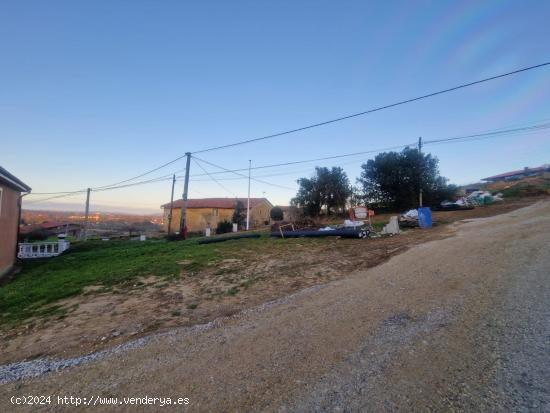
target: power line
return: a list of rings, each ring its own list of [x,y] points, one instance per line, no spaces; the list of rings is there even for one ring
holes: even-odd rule
[[[479,137],[486,137],[488,138],[503,135],[513,134],[521,132],[529,132],[547,129],[550,128],[550,123],[543,123],[543,124],[507,129],[499,129],[487,132],[473,134],[455,137],[435,139],[424,141],[424,144],[432,144],[442,142],[462,140]],[[375,149],[366,151],[362,151],[345,154],[295,161],[274,164],[252,167],[253,170],[271,168],[306,163],[323,161],[368,154],[404,148],[408,146],[416,146],[415,142],[406,144],[389,147]],[[247,171],[249,168],[239,168],[230,170],[226,169],[218,172],[210,172],[210,174],[222,174]],[[190,177],[197,177],[204,176],[204,174],[194,174]],[[248,177],[243,175],[243,177]]]
[[[155,178],[130,184],[123,185],[101,189],[92,189],[93,192],[101,192],[116,189],[118,189],[135,186],[142,185],[150,183],[166,181],[170,178],[159,177],[161,178]],[[31,204],[43,202],[50,200],[73,196],[78,193],[83,193],[88,192],[85,190],[83,191],[77,191],[65,193],[58,193],[61,195],[58,195],[41,199],[33,200],[24,203]],[[41,194],[46,194],[45,192]]]
[[[459,142],[466,142],[490,138],[502,135],[510,135],[520,133],[531,133],[545,130],[550,128],[550,122],[533,125],[506,129],[501,128],[494,130],[485,132],[453,137],[428,140],[424,141],[424,144],[437,144]],[[310,159],[258,166],[250,169],[256,170],[314,162],[337,159],[374,153],[390,150],[399,149],[414,145],[414,143],[410,143],[401,145],[351,153]],[[248,175],[240,174],[236,172],[248,171],[248,168],[228,169],[194,157],[196,159],[220,169],[222,171],[214,172],[208,172],[198,164],[205,173],[191,175],[191,177],[209,176],[212,180],[216,180],[211,175],[232,173],[240,177],[235,179],[248,178]],[[171,179],[172,173],[158,177],[125,185],[98,187],[91,189],[95,192],[100,192],[108,190],[117,189],[164,181]],[[75,191],[47,192],[39,193],[33,192],[28,195],[55,195],[42,199],[27,201],[26,203],[32,204],[60,198],[68,197],[77,194],[81,194],[86,192],[86,190],[79,190]],[[254,180],[268,185],[280,187],[284,189],[291,189],[291,188],[253,178]],[[177,172],[184,171],[185,169],[174,171]],[[274,174],[270,176],[276,176],[281,174]],[[225,191],[230,191],[224,187]]]
[[[495,132],[491,133],[484,133],[429,141],[423,141],[423,145],[430,144],[436,145],[440,144],[468,142],[492,138],[496,136]],[[290,172],[274,173],[263,175],[257,175],[256,178],[264,178],[288,175],[294,175],[307,172],[311,169],[303,169]],[[527,134],[535,133],[550,128],[550,122],[549,124],[530,128],[521,128]],[[381,152],[385,150],[396,149],[415,146],[412,144],[408,144],[397,147],[387,148],[368,152]],[[218,178],[218,180],[236,180],[247,179],[247,176],[238,176],[236,177],[226,177]],[[366,161],[362,158],[338,164],[339,166],[352,164]],[[519,132],[516,131],[505,130],[497,133],[504,135],[511,135]],[[206,179],[193,179],[192,182],[202,182],[207,181]],[[260,168],[265,168],[279,166],[279,164],[257,167]],[[224,174],[229,172],[221,171],[217,174]],[[235,171],[246,170],[244,169],[232,170]],[[294,163],[302,163],[302,161],[297,161]],[[348,156],[349,155],[342,155],[338,157]],[[328,158],[318,158],[323,160]],[[193,175],[195,176],[199,176],[203,174]],[[350,154],[349,156],[355,155],[356,154]],[[311,160],[303,161],[304,162],[308,162]],[[359,154],[365,153],[364,151]]]
[[[306,169],[304,168],[287,172],[274,173],[270,173],[261,175],[255,175],[256,178],[266,178],[282,176],[294,175],[306,173],[311,171],[311,167]],[[228,181],[248,179],[248,176],[232,176],[230,177],[218,177],[217,179],[221,181]],[[363,158],[353,160],[339,163],[338,166],[349,165],[361,162],[365,162],[365,158]],[[204,179],[193,179],[189,182],[206,182],[210,179]],[[228,173],[223,171],[222,171],[218,173]]]
[[[244,140],[224,145],[208,148],[194,152],[195,154],[213,151],[250,143],[269,139],[314,128],[369,114],[375,112],[410,103],[472,86],[505,77],[535,69],[550,65],[550,62],[543,63],[523,68],[501,74],[471,82],[412,98],[386,105],[377,107],[364,111],[313,124],[276,133],[256,138]],[[176,158],[157,167],[135,176],[109,185],[105,185],[96,189],[119,185],[142,177],[159,170],[180,160],[186,156],[185,154]]]
[[[204,197],[214,197],[214,196],[206,194],[194,188],[190,188],[189,191],[191,192],[195,192]]]
[[[413,102],[450,92],[487,82],[512,75],[550,65],[550,61],[536,65],[527,67],[475,81],[463,84],[431,93],[382,106],[377,107],[364,111],[313,124],[280,132],[273,134],[251,139],[244,140],[228,144],[209,148],[193,152],[195,154],[207,152],[222,149],[273,138],[306,130],[334,123],[368,114],[386,109]]]
[[[91,188],[96,190],[114,186],[121,184],[140,178],[149,174],[157,171],[180,160],[186,156],[185,154],[183,155],[178,157],[157,167],[128,179],[114,183],[109,185],[105,185],[100,187],[93,188]]]
[[[210,175],[210,173],[198,162],[199,160],[193,157],[193,160],[197,166],[205,172],[210,178],[213,181],[223,189],[227,192],[231,194],[232,196],[236,197],[236,194],[231,191],[218,181],[217,179]]]
[[[192,157],[202,162],[227,172],[230,172],[236,175],[242,176],[248,178],[248,176],[237,172],[212,163],[194,156]],[[262,183],[268,185],[281,188],[284,189],[293,190],[293,191],[297,188],[292,188],[268,182],[255,178],[251,178],[251,180]]]
[[[92,191],[96,192],[100,192],[113,189],[117,189],[122,188],[154,182],[168,180],[168,178],[164,176],[160,176],[162,177],[153,178],[149,180],[141,181],[134,183],[125,185],[106,187],[101,187],[91,188]],[[33,192],[28,195],[69,195],[79,193],[86,193],[88,190],[79,190],[77,191],[73,191],[51,192],[45,192],[37,193]]]
[[[464,139],[480,137],[491,137],[496,135],[517,133],[518,132],[525,132],[541,130],[550,128],[550,123],[544,123],[546,124],[535,125],[527,127],[513,128],[515,129],[500,130],[463,136],[449,138],[437,139],[432,140],[424,141],[424,144],[432,144],[434,143],[451,141]]]
[[[28,196],[35,195],[58,195],[65,194],[69,195],[70,194],[80,193],[84,193],[88,190],[78,190],[74,191],[69,191],[49,192],[32,192],[28,194]]]
[[[357,152],[339,155],[295,161],[259,166],[250,168],[253,170],[270,168],[284,166],[313,162],[328,160],[374,153],[380,152],[382,151],[398,149],[414,145],[414,143],[407,144],[389,147]],[[232,170],[221,168],[225,171],[215,172],[211,172],[211,174],[221,174],[248,171],[248,168],[232,169]],[[189,176],[193,177],[204,176],[204,174],[194,174]],[[247,175],[242,175],[247,178]]]
[[[39,203],[51,200],[56,199],[62,198],[69,197],[76,195],[76,193],[74,192],[72,193],[68,193],[45,198],[36,200],[25,201],[26,204],[32,204]]]
[[[277,137],[306,130],[334,123],[402,105],[446,93],[505,77],[535,69],[550,65],[550,62],[543,63],[523,68],[501,74],[471,82],[412,98],[386,105],[377,107],[361,112],[344,116],[329,120],[265,136],[236,142],[230,144],[222,145],[201,150],[194,152],[195,154],[207,152],[236,146]],[[187,155],[184,154],[155,168],[130,178],[107,185],[94,188],[96,190],[119,185],[142,177],[159,170],[180,160]],[[73,191],[76,193],[81,191]]]
[[[147,180],[124,185],[116,186],[100,189],[92,189],[93,192],[101,192],[116,189],[126,188],[129,187],[142,185],[150,183],[161,182],[167,181],[172,179],[171,175],[170,177],[162,177],[154,178]]]

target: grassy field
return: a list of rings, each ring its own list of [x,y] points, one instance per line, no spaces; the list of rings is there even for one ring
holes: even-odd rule
[[[530,177],[518,181],[500,182],[489,184],[488,183],[487,188],[494,193],[498,192],[502,193],[504,198],[518,198],[550,195],[550,178],[544,177]]]
[[[440,239],[453,234],[451,227],[444,224],[462,220],[489,216],[512,211],[542,199],[512,200],[464,211],[434,211],[434,219],[439,224],[432,230],[410,229],[402,236],[365,239],[315,238],[274,239],[264,233],[259,239],[245,239],[202,245],[195,239],[172,242],[162,240],[136,241],[91,241],[73,244],[72,248],[61,256],[46,260],[25,262],[21,272],[11,281],[0,288],[0,364],[42,355],[79,354],[94,351],[157,331],[206,323],[316,285],[321,285],[376,266],[415,245]],[[391,214],[375,215],[374,224],[378,228],[389,220]]]
[[[245,251],[253,252],[278,251],[288,253],[289,245],[283,240],[271,238],[265,232],[260,239],[244,239],[204,245],[198,245],[198,238],[182,241],[149,240],[144,242],[132,241],[89,241],[85,243],[75,243],[70,250],[56,258],[24,262],[21,273],[11,282],[0,288],[0,326],[9,327],[16,325],[29,318],[50,316],[63,317],[67,309],[54,305],[58,300],[85,293],[85,288],[89,286],[102,287],[94,292],[117,291],[113,287],[124,289],[140,283],[139,277],[154,276],[168,280],[179,278],[183,270],[187,274],[197,273],[207,266],[212,266],[224,259],[240,255]],[[307,241],[312,245],[327,242],[321,239],[312,239]]]
[[[201,274],[201,284],[207,284],[208,277],[221,277],[229,286],[229,292],[237,293],[242,283],[246,284],[265,276],[267,271],[283,279],[287,275],[281,268],[287,263],[293,273],[300,273],[300,266],[306,266],[309,272],[317,273],[332,267],[332,260],[336,260],[337,267],[341,268],[343,264],[337,260],[347,262],[350,271],[356,265],[364,265],[361,257],[363,245],[353,240],[342,240],[335,242],[326,238],[286,240],[270,238],[265,231],[260,239],[246,239],[199,246],[197,238],[184,241],[170,242],[163,240],[152,240],[144,242],[128,241],[89,241],[85,243],[74,243],[71,249],[61,256],[51,259],[25,262],[21,272],[14,280],[0,288],[0,327],[7,328],[19,325],[33,317],[64,317],[69,309],[57,303],[61,300],[88,292],[86,288],[93,286],[96,293],[109,292],[117,294],[140,286],[140,277],[158,276],[161,282],[179,280],[183,273],[188,275]],[[462,219],[493,215],[514,208],[513,204],[508,203],[469,211],[435,213],[434,217],[441,225],[458,219]],[[377,231],[388,221],[390,214],[375,216],[373,225]],[[278,269],[261,270],[262,263],[275,259],[280,263]],[[238,267],[226,268],[226,263],[216,270],[217,264],[227,259],[240,261]],[[210,290],[210,285],[196,287],[201,292]],[[369,248],[379,244],[370,242]],[[335,218],[335,223],[343,220]]]
[[[178,277],[182,267],[178,262],[187,261],[190,268],[199,268],[208,262],[215,262],[220,258],[219,250],[235,248],[235,242],[227,242],[215,247],[198,245],[195,240],[178,242],[156,241],[139,242],[125,241],[113,241],[109,242],[93,241],[76,245],[66,253],[54,259],[25,262],[21,274],[12,282],[0,288],[0,324],[12,324],[30,317],[57,314],[62,315],[59,309],[49,304],[64,298],[83,293],[84,287],[92,285],[101,285],[107,290],[113,286],[129,282],[140,276],[151,275],[162,277]],[[242,240],[240,245],[248,241]]]

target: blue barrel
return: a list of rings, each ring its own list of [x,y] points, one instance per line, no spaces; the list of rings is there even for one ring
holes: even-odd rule
[[[432,226],[432,216],[430,208],[426,207],[424,207],[418,209],[419,226],[422,228],[431,228]]]

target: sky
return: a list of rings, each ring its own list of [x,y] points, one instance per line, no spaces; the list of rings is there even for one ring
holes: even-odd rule
[[[78,190],[103,186],[131,178],[189,152],[262,136],[358,112],[550,60],[550,1],[533,1],[329,1],[150,1],[136,0],[75,2],[76,1],[2,1],[0,7],[0,164],[33,188],[34,195],[25,196],[24,208],[84,209],[85,193],[47,201],[41,193]],[[466,135],[483,131],[550,121],[550,66],[462,90],[294,134],[198,155],[202,159],[229,169],[259,166],[416,143],[419,136],[426,140]],[[470,183],[494,174],[550,162],[550,133],[546,130],[463,143],[428,145],[424,149],[439,158],[441,174],[457,184]],[[312,175],[315,166],[342,166],[354,184],[362,163],[376,154],[252,171],[252,176],[265,182],[252,181],[251,197],[265,196],[274,204],[286,205],[295,194],[296,178]],[[170,200],[171,180],[119,189],[91,193],[91,210],[159,211],[160,205]],[[192,160],[190,197],[247,197],[247,179],[230,173],[214,175],[216,183]],[[183,173],[184,159],[135,181]],[[178,178],[175,198],[181,197],[183,182]],[[200,165],[209,173],[221,170],[204,163]]]

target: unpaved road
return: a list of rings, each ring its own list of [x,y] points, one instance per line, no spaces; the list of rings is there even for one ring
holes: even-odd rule
[[[152,339],[142,347],[39,378],[4,384],[0,388],[0,411],[24,411],[10,404],[10,396],[35,395],[144,397],[188,397],[191,403],[183,408],[149,406],[139,411],[492,411],[550,411],[550,202],[546,201],[507,214],[456,225],[453,237],[419,245],[379,266],[339,280],[223,321],[209,328],[177,331]],[[89,411],[134,411],[136,406],[95,406]],[[55,399],[44,410],[59,410]]]

